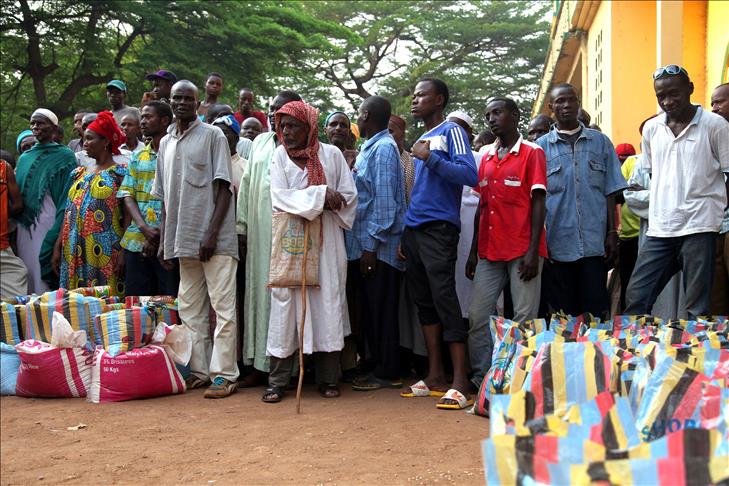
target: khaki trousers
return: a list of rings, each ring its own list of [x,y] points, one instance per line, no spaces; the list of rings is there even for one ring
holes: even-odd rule
[[[236,349],[237,338],[236,317],[236,280],[237,260],[229,256],[215,254],[208,262],[202,262],[195,258],[179,258],[180,282],[178,298],[180,321],[192,332],[192,356],[190,362],[191,373],[202,379],[222,377],[233,382],[238,378],[239,372],[236,361],[237,356]],[[211,304],[216,316],[216,325],[212,345],[210,337],[209,308]]]
[[[23,296],[28,294],[28,271],[23,261],[15,255],[12,249],[10,247],[0,251],[0,297],[5,298],[10,298],[18,296]]]

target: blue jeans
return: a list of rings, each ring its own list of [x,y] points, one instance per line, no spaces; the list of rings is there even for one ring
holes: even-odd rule
[[[627,306],[625,315],[649,314],[656,299],[665,285],[679,270],[683,270],[683,282],[686,299],[686,311],[690,320],[710,313],[711,293],[714,268],[714,248],[716,233],[700,233],[679,237],[660,238],[648,236],[640,249],[635,267],[626,294]]]

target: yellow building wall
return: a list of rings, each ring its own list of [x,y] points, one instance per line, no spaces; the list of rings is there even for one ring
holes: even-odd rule
[[[715,87],[724,82],[729,82],[729,76],[727,72],[729,68],[726,56],[729,49],[729,2],[722,0],[711,0],[707,2],[706,27],[706,89],[703,105],[709,107],[711,94]]]
[[[706,98],[707,85],[706,38],[707,12],[707,2],[703,0],[684,0],[683,5],[683,66],[689,73],[694,86],[694,92],[692,96],[692,102],[699,104],[703,104]]]
[[[592,116],[592,122],[600,126],[604,133],[609,135],[612,127],[611,93],[613,93],[613,80],[611,75],[613,55],[614,51],[611,45],[612,20],[612,11],[616,2],[602,1],[587,34],[587,49],[586,68],[587,77],[583,77],[582,102],[583,107]]]
[[[613,58],[611,74],[612,78],[612,95],[609,100],[611,116],[611,126],[600,126],[616,145],[622,143],[631,143],[639,152],[640,138],[638,129],[642,121],[656,112],[656,101],[653,89],[652,74],[655,70],[656,58],[656,0],[642,0],[644,1],[612,2],[612,34],[611,39]]]

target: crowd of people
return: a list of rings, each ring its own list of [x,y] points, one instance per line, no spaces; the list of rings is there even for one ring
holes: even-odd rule
[[[718,86],[712,95],[712,112],[690,102],[693,86],[685,69],[672,64],[656,71],[652,79],[660,111],[641,124],[641,154],[630,144],[613,145],[582,109],[578,92],[570,83],[553,86],[548,99],[553,118],[540,114],[529,122],[525,139],[520,132],[521,112],[512,98],[494,97],[483,108],[488,127],[479,133],[472,118],[462,110],[447,114],[449,87],[437,78],[421,78],[412,93],[411,116],[424,125],[424,133],[407,148],[407,123],[383,96],[364,99],[354,120],[341,110],[325,116],[320,137],[320,112],[291,90],[279,91],[266,113],[256,110],[253,90],[240,88],[236,109],[221,102],[223,75],[210,72],[201,97],[197,85],[163,69],[145,77],[152,85],[137,108],[129,105],[126,83],[114,79],[105,86],[110,109],[99,113],[80,111],[73,116],[75,138],[65,146],[57,115],[40,107],[30,117],[30,128],[17,136],[17,164],[5,150],[0,164],[1,198],[2,297],[82,287],[109,286],[114,295],[176,295],[181,322],[191,330],[193,347],[187,388],[207,387],[205,398],[224,398],[242,387],[264,386],[263,402],[281,402],[299,371],[295,355],[302,345],[322,397],[337,398],[343,381],[359,392],[401,387],[412,374],[422,379],[402,390],[402,397],[436,397],[438,409],[464,409],[490,369],[493,349],[489,318],[499,314],[522,323],[554,313],[589,314],[605,320],[616,314],[656,314],[667,319],[729,313],[729,213],[726,209],[729,191],[729,84]],[[270,276],[286,255],[271,242],[284,237],[293,255],[310,247],[315,257],[314,285],[277,285]]]

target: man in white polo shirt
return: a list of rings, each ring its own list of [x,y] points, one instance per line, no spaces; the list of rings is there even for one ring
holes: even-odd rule
[[[649,225],[645,244],[641,247],[627,292],[627,315],[649,313],[656,298],[667,281],[679,270],[683,269],[687,311],[689,320],[709,313],[713,270],[714,241],[720,229],[729,194],[729,182],[725,181],[723,173],[729,172],[729,123],[720,116],[691,104],[690,97],[694,88],[685,69],[676,65],[669,65],[659,69],[653,74],[654,88],[659,106],[665,113],[652,119],[645,125],[642,137],[643,166],[651,173],[651,183]]]

